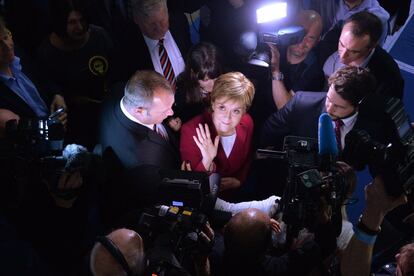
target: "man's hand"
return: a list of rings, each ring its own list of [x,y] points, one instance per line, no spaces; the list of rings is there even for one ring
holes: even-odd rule
[[[272,230],[276,233],[281,233],[281,229],[282,230],[279,222],[272,218],[270,220],[270,226]]]
[[[171,118],[168,120],[168,124],[170,128],[177,132],[179,131],[182,125],[182,122],[180,118],[178,117],[174,117],[176,118]]]
[[[362,222],[370,229],[375,230],[379,229],[383,219],[386,214],[395,208],[408,202],[405,193],[396,198],[388,195],[385,190],[384,183],[381,177],[377,176],[372,183],[368,184],[365,188],[366,207],[363,213],[362,218]]]
[[[74,196],[67,194],[75,192],[74,190],[79,189],[83,184],[83,179],[79,171],[73,172],[65,172],[59,177],[56,189],[51,188],[49,183],[49,188],[51,195],[55,202],[58,207],[66,208],[70,208],[73,204],[77,197],[76,193]]]
[[[207,171],[211,171],[213,159],[216,157],[218,148],[219,140],[219,136],[216,136],[216,137],[213,144],[210,134],[209,128],[207,124],[205,124],[204,126],[201,123],[197,129],[196,127],[197,137],[193,136],[193,138],[196,144],[200,150],[202,155],[202,162],[204,166]]]
[[[271,72],[274,73],[279,73],[280,71],[280,55],[279,51],[276,46],[270,43],[267,43],[268,47],[269,46],[271,54]]]
[[[223,177],[222,179],[221,177],[220,191],[228,190],[230,189],[234,189],[240,187],[241,183],[237,178],[233,177]]]
[[[65,111],[58,116],[59,121],[65,126],[66,126],[67,122],[67,107],[64,99],[62,95],[56,94],[54,97],[50,106],[50,112],[52,113],[58,109],[58,108],[63,107]]]

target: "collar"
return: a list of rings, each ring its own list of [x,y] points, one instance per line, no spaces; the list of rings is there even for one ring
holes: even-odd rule
[[[14,73],[22,70],[22,66],[20,62],[20,58],[16,56],[15,56],[10,65],[10,67],[14,75],[16,74]],[[15,79],[15,77],[6,75],[7,74],[0,73],[0,79],[3,81],[7,81],[11,79]]]
[[[373,48],[370,53],[366,58],[359,66],[360,67],[361,67],[365,68],[368,64],[371,58],[375,51],[375,48]]]
[[[358,110],[357,112],[352,115],[352,116],[342,119],[341,119],[345,127],[348,127],[355,123],[356,120],[358,115]]]
[[[148,37],[143,34],[144,39],[150,50],[157,50],[158,48],[158,46],[159,40],[155,40]],[[165,34],[163,38],[164,40],[164,47],[166,43],[167,40],[168,42],[171,38],[172,37],[170,31],[168,30]]]
[[[363,0],[358,4],[351,8],[349,6],[346,2],[345,0],[342,1],[345,7],[347,7],[348,10],[352,10],[357,9],[363,4],[365,0]]]
[[[120,101],[120,107],[123,114],[130,120],[134,122],[144,126],[152,130],[154,129],[154,124],[145,124],[141,122],[137,119],[131,114],[128,112],[124,105],[122,101],[123,97]]]

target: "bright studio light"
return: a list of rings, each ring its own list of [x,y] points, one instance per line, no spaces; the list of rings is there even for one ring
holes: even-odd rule
[[[264,23],[274,21],[283,18],[287,16],[287,3],[285,2],[277,2],[279,3],[270,4],[256,10],[257,18],[257,23]]]

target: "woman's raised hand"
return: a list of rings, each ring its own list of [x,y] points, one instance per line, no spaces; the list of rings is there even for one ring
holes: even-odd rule
[[[203,124],[199,124],[199,127],[196,128],[197,137],[193,135],[193,138],[196,144],[200,150],[202,155],[202,162],[204,166],[207,171],[212,171],[212,167],[213,161],[217,154],[218,146],[220,137],[216,136],[214,140],[214,144],[211,138],[209,128],[207,124],[201,125]]]

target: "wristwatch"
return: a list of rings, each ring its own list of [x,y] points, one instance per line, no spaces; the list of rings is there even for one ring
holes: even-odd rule
[[[272,74],[272,80],[283,81],[284,77],[283,73],[281,72],[279,72],[275,74]]]
[[[375,236],[379,234],[381,230],[381,228],[380,226],[378,230],[373,230],[367,227],[362,221],[362,213],[361,216],[360,216],[357,224],[357,228],[366,234],[371,236]]]

